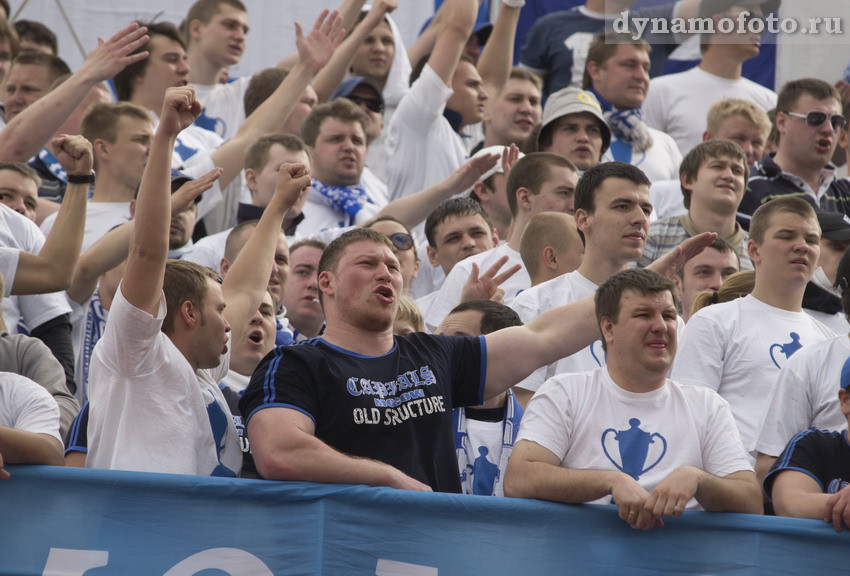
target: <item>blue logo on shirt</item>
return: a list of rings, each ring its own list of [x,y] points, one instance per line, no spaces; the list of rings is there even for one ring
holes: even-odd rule
[[[665,456],[667,448],[667,440],[659,433],[650,433],[639,429],[641,422],[638,418],[630,418],[628,429],[619,431],[613,428],[606,429],[603,433],[601,439],[603,451],[606,456],[617,469],[627,474],[638,481],[640,476],[655,467]],[[619,455],[619,463],[607,448],[606,440],[609,435],[616,441]],[[656,439],[660,442],[661,448],[660,452],[651,464],[647,465],[651,445],[656,445]],[[657,449],[652,451],[658,453]]]
[[[790,357],[803,346],[800,342],[800,336],[795,332],[790,332],[789,336],[792,340],[790,342],[783,344],[776,343],[771,345],[769,351],[771,359],[776,366],[776,367],[781,369],[781,365],[777,360],[778,356],[774,355],[778,352],[785,356],[786,361]]]

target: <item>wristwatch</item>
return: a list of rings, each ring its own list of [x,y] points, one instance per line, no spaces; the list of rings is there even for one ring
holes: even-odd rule
[[[95,172],[92,170],[90,174],[84,175],[78,175],[68,174],[67,179],[68,183],[73,184],[88,184],[90,185],[95,183]]]

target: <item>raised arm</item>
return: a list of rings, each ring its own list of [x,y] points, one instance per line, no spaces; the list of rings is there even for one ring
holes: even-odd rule
[[[267,479],[297,481],[358,484],[424,491],[430,491],[429,487],[387,464],[368,459],[352,457],[336,451],[316,437],[313,421],[303,413],[289,408],[271,407],[258,412],[248,421],[248,432],[258,471]]]
[[[327,63],[341,39],[344,32],[341,27],[341,19],[338,13],[334,12],[329,15],[326,9],[318,17],[309,35],[304,36],[299,24],[295,23],[299,59],[282,83],[242,124],[234,137],[226,142],[210,155],[214,164],[222,169],[220,184],[223,189],[239,174],[244,165],[245,152],[258,138],[276,132],[289,116],[313,76]]]
[[[25,162],[42,148],[82,101],[95,85],[114,76],[128,65],[146,58],[149,52],[131,53],[148,42],[147,29],[133,22],[105,42],[99,37],[97,47],[90,52],[83,66],[58,87],[31,105],[11,121],[0,133],[0,160]]]
[[[252,234],[230,268],[222,285],[223,296],[227,305],[224,313],[229,324],[236,330],[247,325],[256,312],[268,283],[272,268],[277,240],[281,232],[281,226],[285,216],[301,195],[311,184],[310,172],[303,164],[283,164],[280,168],[275,193]]]
[[[371,31],[382,22],[386,15],[396,9],[397,5],[396,0],[377,0],[362,21],[351,32],[339,46],[324,68],[317,74],[312,86],[317,94],[319,102],[325,102],[329,100],[334,91],[342,81],[351,65],[353,59],[358,48],[365,40]]]
[[[453,77],[464,48],[473,29],[477,13],[478,3],[474,0],[445,0],[440,9],[443,13],[433,50],[427,62],[447,86],[451,86]]]
[[[519,19],[521,5],[515,6],[503,2],[499,9],[497,18],[487,42],[478,60],[477,68],[488,92],[493,99],[503,88],[509,77],[513,62],[513,55],[517,26]]]
[[[47,293],[63,290],[68,287],[71,282],[81,247],[85,228],[87,196],[90,185],[69,182],[64,200],[58,212],[55,223],[38,255],[20,252],[19,262],[12,287],[12,294],[24,294]],[[70,176],[89,176],[92,172],[93,155],[91,143],[81,136],[63,135],[53,139],[52,144],[58,160]]]
[[[130,221],[111,230],[96,242],[80,256],[71,284],[66,291],[68,298],[82,305],[91,297],[97,287],[100,276],[117,266],[127,259],[136,221]],[[200,178],[186,182],[171,197],[171,214],[177,214],[190,208],[198,196],[210,188],[221,173],[220,169],[216,168]]]
[[[171,217],[170,192],[170,169],[172,152],[177,135],[192,124],[201,111],[201,105],[196,101],[193,87],[186,86],[167,89],[159,125],[152,141],[149,157],[141,182],[135,210],[136,225],[133,236],[127,265],[122,281],[121,291],[130,304],[153,315],[157,312],[162,292],[168,249]]]

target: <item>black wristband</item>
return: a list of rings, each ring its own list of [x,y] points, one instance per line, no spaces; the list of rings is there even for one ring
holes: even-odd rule
[[[78,175],[68,174],[67,179],[68,183],[73,184],[95,184],[95,174],[93,171],[89,174],[85,175]]]

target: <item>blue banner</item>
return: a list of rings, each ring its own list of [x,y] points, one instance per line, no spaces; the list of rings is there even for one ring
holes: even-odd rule
[[[778,574],[848,574],[850,537],[819,521],[692,512],[648,532],[635,532],[619,519],[614,507],[565,505],[518,499],[419,493],[359,486],[289,483],[43,467],[10,467],[13,477],[0,482],[0,575],[26,576],[152,576],[409,575],[424,576],[524,574],[638,575],[711,574],[737,575]]]

